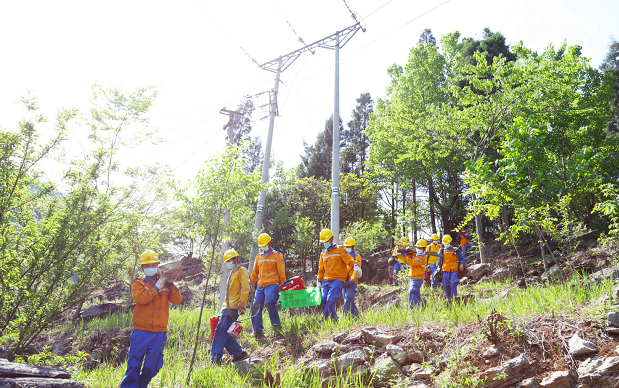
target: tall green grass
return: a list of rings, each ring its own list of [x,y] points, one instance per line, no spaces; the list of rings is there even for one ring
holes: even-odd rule
[[[452,327],[474,322],[487,316],[494,310],[509,318],[520,319],[535,315],[558,316],[576,315],[593,318],[600,316],[603,306],[585,306],[592,300],[611,290],[615,284],[608,282],[597,285],[584,285],[580,278],[567,282],[556,283],[546,287],[512,288],[508,294],[502,298],[488,299],[490,290],[498,292],[509,288],[509,283],[499,282],[459,288],[459,294],[472,293],[474,298],[467,304],[447,303],[440,290],[423,288],[422,295],[426,302],[424,307],[412,310],[407,307],[408,293],[404,289],[398,294],[402,301],[399,306],[387,309],[383,306],[367,309],[357,319],[341,315],[337,322],[323,320],[321,314],[296,314],[286,309],[280,310],[286,340],[290,342],[300,340],[306,346],[328,339],[336,332],[351,331],[364,326],[385,326],[396,328],[411,324],[417,327],[431,323]],[[229,366],[214,366],[209,364],[210,354],[210,326],[208,318],[217,315],[217,311],[207,311],[203,323],[191,387],[264,387],[261,377],[267,367],[271,373],[280,373],[283,388],[302,387],[322,387],[319,377],[312,374],[304,375],[295,360],[283,359],[277,354],[272,354],[255,374],[246,375]],[[184,387],[194,341],[199,310],[171,309],[167,344],[164,354],[164,366],[149,387]],[[90,387],[117,387],[125,371],[126,363],[116,368],[106,363],[93,370],[79,370],[74,376],[75,380],[83,381]],[[86,325],[85,332],[106,330],[116,327],[131,327],[131,314],[120,314],[93,321]],[[368,379],[352,374],[343,374],[330,381],[331,387],[368,387]],[[251,336],[251,321],[247,320],[242,323],[245,332],[241,335],[241,343],[248,352],[263,346]],[[270,345],[273,334],[266,312],[264,318]],[[372,293],[372,287],[367,287],[368,291]]]

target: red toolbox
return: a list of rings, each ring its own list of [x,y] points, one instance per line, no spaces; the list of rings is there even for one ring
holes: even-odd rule
[[[300,276],[296,276],[288,280],[279,285],[280,291],[289,291],[305,289],[307,288],[304,283]]]

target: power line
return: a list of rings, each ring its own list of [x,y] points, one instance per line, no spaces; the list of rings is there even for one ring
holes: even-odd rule
[[[280,15],[289,26],[290,28],[297,37],[299,42],[306,46],[307,46],[305,42],[302,37],[301,38],[297,32],[296,32],[292,26],[288,21],[283,14],[275,4],[272,0],[270,0],[271,3]],[[314,52],[311,53],[314,54]]]
[[[259,65],[258,64],[257,60],[247,53],[247,52],[241,45],[234,37],[234,36],[225,29],[222,24],[220,24],[218,20],[214,17],[212,15],[208,10],[208,9],[201,4],[198,0],[195,0],[206,12],[220,27],[224,32],[226,32],[240,48],[250,59],[254,64]]]
[[[357,20],[356,14],[352,11],[346,2],[346,0],[343,0],[344,3],[347,8],[351,14],[352,18],[356,21],[354,22],[359,22],[359,20]]]
[[[369,18],[369,17],[382,8],[394,0],[390,0],[388,1],[384,4],[372,12],[363,19],[365,19]]]

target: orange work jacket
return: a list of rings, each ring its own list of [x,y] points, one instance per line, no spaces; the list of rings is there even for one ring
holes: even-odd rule
[[[354,264],[357,264],[360,268],[362,264],[362,259],[360,255],[354,251],[353,250],[350,254],[350,255],[353,259],[354,262],[352,266],[351,265],[348,271],[348,275],[347,279],[349,280],[353,280],[357,285],[358,283],[358,278],[355,272],[354,271]]]
[[[405,263],[409,264],[410,268],[409,277],[412,278],[423,279],[424,277],[425,268],[422,266],[425,266],[427,261],[426,255],[420,255],[416,254],[407,254],[404,258]]]
[[[265,287],[271,285],[278,285],[286,281],[285,268],[285,262],[282,254],[272,249],[270,251],[258,254],[256,257],[251,277],[251,282],[252,284],[258,281],[258,287]]]
[[[464,264],[464,260],[461,255],[460,251],[455,249],[453,246],[449,248],[444,248],[438,253],[442,253],[443,257],[439,259],[439,265],[443,264],[442,265],[442,270],[445,272],[451,272],[458,271],[459,262],[460,263]]]
[[[352,269],[354,265],[354,260],[343,247],[335,245],[321,252],[317,281],[328,281],[337,280],[346,281],[350,269]]]
[[[158,291],[153,284],[146,277],[142,279],[134,279],[131,284],[132,290],[132,296],[136,304],[134,308],[132,321],[134,329],[155,332],[163,332],[167,331],[169,315],[169,303],[178,304],[182,301],[182,297],[178,288],[170,283],[166,283],[167,288],[163,288]]]

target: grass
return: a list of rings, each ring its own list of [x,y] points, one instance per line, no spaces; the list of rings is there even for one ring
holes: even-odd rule
[[[325,339],[335,332],[349,331],[364,326],[388,326],[393,328],[402,327],[411,323],[418,328],[429,323],[452,327],[478,321],[479,317],[485,318],[494,310],[507,317],[518,320],[532,315],[559,316],[577,315],[593,319],[600,317],[603,306],[584,306],[590,301],[613,289],[614,282],[597,285],[583,285],[579,278],[568,282],[555,283],[546,287],[513,288],[506,296],[487,301],[489,291],[499,292],[508,288],[509,283],[499,282],[460,287],[459,294],[472,293],[474,299],[468,304],[447,304],[442,296],[442,290],[423,288],[422,294],[427,304],[422,308],[411,311],[406,304],[408,292],[404,289],[398,294],[404,303],[400,307],[368,309],[357,319],[341,316],[338,322],[324,321],[320,314],[292,314],[288,309],[280,310],[284,331],[290,340],[301,339],[305,347]],[[205,311],[191,387],[267,387],[262,378],[265,368],[274,374],[279,371],[283,388],[322,386],[317,375],[304,376],[293,360],[282,358],[277,354],[272,354],[255,374],[245,375],[228,366],[212,366],[207,363],[210,357],[210,329],[209,318],[218,314],[214,311]],[[149,387],[184,387],[194,342],[199,310],[171,309],[167,344],[164,354],[164,366]],[[80,369],[72,377],[92,387],[117,387],[125,371],[126,363],[116,368],[106,363],[93,370]],[[131,326],[131,314],[120,314],[87,323],[85,333]],[[355,374],[344,374],[331,381],[331,387],[368,387],[367,379]],[[247,320],[241,324],[245,328],[241,343],[245,350],[257,349],[262,346],[251,335],[251,321]],[[264,317],[268,335],[273,335],[265,312]],[[371,292],[375,287],[365,287]]]

